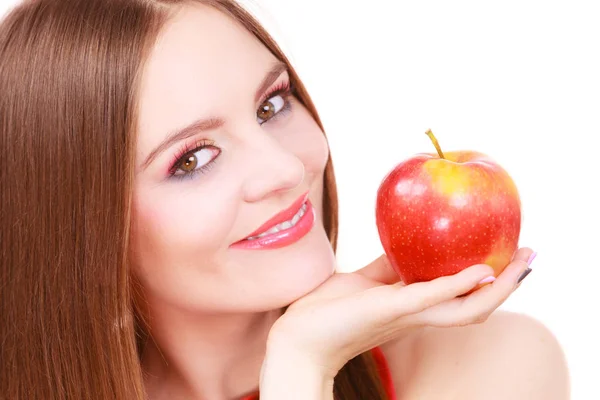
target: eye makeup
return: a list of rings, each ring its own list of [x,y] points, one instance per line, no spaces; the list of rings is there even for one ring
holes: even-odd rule
[[[215,163],[221,153],[221,149],[218,148],[213,141],[205,139],[198,139],[183,145],[175,154],[170,164],[168,171],[168,178],[182,180],[188,178],[193,178],[200,174],[204,174],[211,170]],[[294,89],[289,80],[285,80],[273,87],[262,96],[259,103],[259,108],[269,100],[279,96],[283,99],[283,104],[279,110],[266,120],[261,120],[257,115],[257,121],[261,126],[268,123],[273,122],[287,115],[292,109],[290,98],[294,93]],[[206,160],[206,162],[197,167],[199,161]],[[200,154],[204,150],[204,154]],[[188,170],[185,168],[192,168]]]

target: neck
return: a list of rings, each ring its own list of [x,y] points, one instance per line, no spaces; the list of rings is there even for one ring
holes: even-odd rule
[[[266,343],[269,331],[274,322],[281,315],[282,309],[259,313],[206,315],[201,316],[177,313],[171,309],[166,312],[152,312],[152,334],[144,348],[141,361],[145,372],[147,390],[152,400],[171,399],[238,399],[257,390],[258,386],[260,370],[266,350]]]

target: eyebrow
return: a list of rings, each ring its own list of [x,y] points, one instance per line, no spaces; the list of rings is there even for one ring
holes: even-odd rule
[[[283,72],[287,70],[287,66],[284,62],[277,61],[263,79],[255,94],[254,102],[258,102],[263,93],[276,81]]]
[[[142,169],[144,169],[160,154],[175,143],[195,135],[203,131],[214,129],[221,127],[224,123],[223,119],[213,118],[207,119],[200,119],[183,128],[172,133],[155,148],[148,156],[142,165]]]
[[[217,118],[209,118],[207,119],[200,119],[195,121],[183,128],[177,130],[170,134],[152,151],[151,151],[142,165],[143,170],[161,153],[174,144],[204,131],[216,129],[224,125],[224,120]],[[287,70],[287,65],[279,60],[267,73],[258,87],[256,91],[254,101],[257,102],[265,91],[276,81],[283,72]]]

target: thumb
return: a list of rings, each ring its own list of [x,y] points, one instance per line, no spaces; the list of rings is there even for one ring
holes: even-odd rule
[[[354,274],[361,275],[369,279],[386,284],[394,284],[399,282],[400,278],[397,272],[393,268],[387,256],[384,253],[366,266],[354,272]]]

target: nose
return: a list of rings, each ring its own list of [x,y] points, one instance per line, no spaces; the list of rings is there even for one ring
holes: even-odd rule
[[[302,184],[305,172],[303,162],[294,154],[292,150],[286,148],[271,136],[262,133],[261,138],[257,140],[253,140],[247,156],[248,158],[244,166],[245,172],[245,179],[243,188],[244,198],[245,202],[256,202],[264,199],[272,195],[292,191]],[[256,139],[258,135],[253,136]]]

